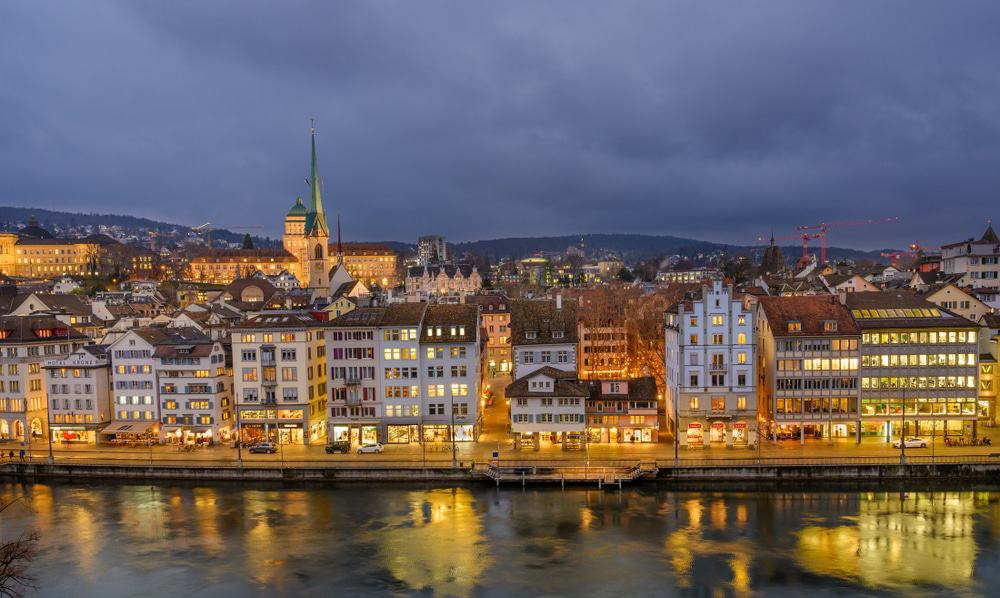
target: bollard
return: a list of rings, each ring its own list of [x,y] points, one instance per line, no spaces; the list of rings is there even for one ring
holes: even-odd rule
[[[525,479],[525,473],[526,472],[522,471],[522,489],[526,488],[525,487],[526,480]]]
[[[564,491],[565,485],[565,472],[561,473],[561,489],[563,489]]]

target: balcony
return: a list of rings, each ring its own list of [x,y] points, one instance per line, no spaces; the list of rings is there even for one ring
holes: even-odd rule
[[[359,386],[362,382],[362,378],[355,376],[349,376],[344,379],[346,386]]]
[[[357,406],[361,405],[361,397],[356,395],[352,396],[348,395],[345,401],[348,406]]]

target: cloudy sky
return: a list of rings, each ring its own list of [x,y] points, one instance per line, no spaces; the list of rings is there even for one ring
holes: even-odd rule
[[[1000,215],[1000,7],[998,2],[653,2],[297,1],[43,2],[13,0],[0,3],[0,204],[91,212],[128,213],[188,224],[261,225],[272,236],[295,197],[306,193],[309,117],[316,117],[326,208],[341,213],[348,238],[409,240],[437,231],[455,240],[593,232],[642,232],[748,244],[760,233],[792,234],[797,223],[900,216],[901,224],[838,230],[829,242],[873,248],[918,241],[933,244],[981,234],[987,218]]]

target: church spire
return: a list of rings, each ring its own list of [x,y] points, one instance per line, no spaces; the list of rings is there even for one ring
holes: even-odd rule
[[[306,235],[312,234],[329,236],[329,233],[322,203],[320,178],[318,171],[318,165],[316,149],[314,120],[312,120],[310,129],[311,139],[311,160],[310,183],[310,201],[306,221]]]
[[[341,228],[340,217],[338,213],[337,218],[337,264],[339,265],[343,263],[343,252],[341,234]]]

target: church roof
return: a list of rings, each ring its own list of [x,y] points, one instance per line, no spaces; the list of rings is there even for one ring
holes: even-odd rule
[[[53,237],[52,233],[40,226],[36,218],[32,215],[27,225],[18,231],[18,235],[26,239],[52,239]]]
[[[315,135],[315,129],[311,134],[311,165],[310,182],[310,202],[306,216],[306,223],[305,227],[306,235],[329,236],[329,232],[323,208],[321,193],[321,184],[318,172],[318,165],[316,152]]]
[[[308,211],[301,198],[302,197],[297,197],[295,203],[291,209],[287,212],[287,217],[299,216],[303,217],[306,216]]]

